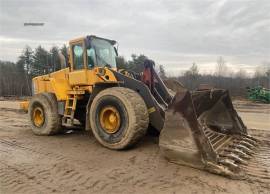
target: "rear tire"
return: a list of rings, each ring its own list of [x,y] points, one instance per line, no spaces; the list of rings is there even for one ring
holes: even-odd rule
[[[30,102],[29,107],[28,115],[29,115],[31,127],[34,134],[39,135],[52,135],[58,133],[61,129],[61,119],[58,113],[57,106],[57,101],[55,95],[51,93],[41,93],[33,96]]]
[[[147,108],[144,101],[140,95],[136,92],[130,89],[121,87],[113,87],[104,90],[99,93],[94,99],[90,109],[90,125],[92,129],[94,135],[99,142],[104,146],[111,149],[117,149],[115,150],[124,149],[130,147],[139,141],[145,134],[147,130],[149,122],[149,117]],[[110,131],[104,127],[103,118],[107,113],[103,112],[107,110],[114,113],[112,115],[116,115],[117,121],[114,130]]]
[[[62,131],[64,127],[62,125],[62,117],[59,113],[58,115],[58,102],[55,94],[53,93],[47,93],[43,92],[45,93],[41,93],[46,96],[50,102],[53,109],[53,113],[54,111],[55,115],[56,113],[59,121],[55,124],[57,125],[55,129],[55,132],[58,133]]]

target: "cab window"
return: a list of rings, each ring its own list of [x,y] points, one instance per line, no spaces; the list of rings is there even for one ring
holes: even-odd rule
[[[77,44],[79,45],[74,45],[73,48],[73,58],[74,70],[82,69],[84,68],[83,59],[83,48],[82,44]]]
[[[95,50],[92,48],[88,49],[87,48],[87,52],[88,64],[88,68],[93,68],[95,66],[96,62],[96,57]]]
[[[95,53],[96,62],[95,65],[98,66],[104,67],[105,66],[112,67],[116,67],[116,53],[112,44],[105,40],[99,39],[93,39],[91,48],[93,48]]]

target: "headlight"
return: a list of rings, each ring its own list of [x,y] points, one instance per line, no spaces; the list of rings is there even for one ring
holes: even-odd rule
[[[98,68],[97,73],[98,75],[103,76],[105,75],[106,71],[104,68]]]

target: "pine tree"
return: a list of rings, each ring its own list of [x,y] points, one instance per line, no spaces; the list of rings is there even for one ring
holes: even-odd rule
[[[52,71],[56,71],[61,69],[61,65],[59,55],[59,51],[58,47],[54,46],[50,49],[50,63],[52,67]]]
[[[31,75],[32,72],[31,71],[33,64],[33,53],[32,49],[28,46],[26,46],[22,53],[19,57],[19,60],[17,62],[17,69],[22,72],[25,71],[29,75]]]
[[[144,66],[144,61],[149,58],[145,56],[146,55],[141,54],[137,56],[138,55],[133,54],[131,55],[132,59],[132,60],[128,62],[128,69],[136,72],[139,73],[143,71],[144,67],[143,64]]]
[[[34,56],[33,67],[32,71],[35,76],[46,74],[52,71],[52,65],[49,64],[49,54],[45,49],[40,46],[38,46],[35,50]]]
[[[68,47],[66,47],[65,43],[61,48],[60,50],[63,55],[64,55],[67,65],[68,65]]]

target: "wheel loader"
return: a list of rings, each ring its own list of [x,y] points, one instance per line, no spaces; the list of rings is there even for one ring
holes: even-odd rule
[[[33,133],[37,135],[51,135],[59,133],[65,127],[73,127],[79,122],[87,130],[91,130],[94,136],[100,144],[110,149],[120,150],[128,148],[137,143],[146,133],[149,128],[154,129],[159,133],[159,144],[161,152],[169,161],[180,164],[185,165],[234,178],[245,177],[250,172],[247,167],[249,161],[259,147],[260,141],[248,135],[246,127],[234,108],[228,91],[221,89],[205,88],[190,92],[178,82],[173,80],[162,80],[154,69],[154,61],[146,60],[143,65],[145,69],[140,73],[118,69],[115,61],[118,54],[116,41],[91,35],[69,41],[69,59],[63,62],[64,66],[61,70],[33,78],[32,83],[32,89],[33,95],[30,101],[21,103],[21,106],[27,109]]]

